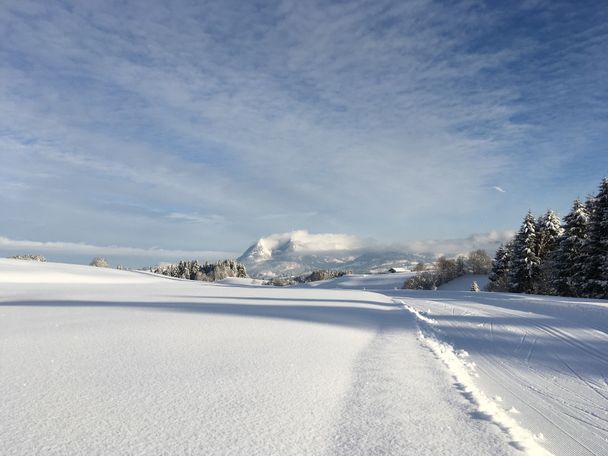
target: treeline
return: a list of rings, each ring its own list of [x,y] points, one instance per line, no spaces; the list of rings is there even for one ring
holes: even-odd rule
[[[41,255],[24,254],[22,255],[17,255],[9,257],[9,259],[14,259],[32,261],[45,262],[47,261],[45,257]]]
[[[498,249],[490,276],[489,290],[579,297],[608,298],[608,178],[603,178],[597,195],[592,195],[584,202],[576,199],[569,214],[564,217],[563,224],[558,216],[551,210],[536,220],[530,211],[525,217],[519,231],[512,240]]]
[[[221,260],[214,263],[210,263],[206,262],[202,264],[197,260],[181,261],[176,264],[148,268],[151,272],[177,278],[212,282],[224,279],[229,277],[244,278],[248,277],[245,266],[234,260]]]
[[[404,282],[404,289],[430,290],[435,289],[441,285],[465,274],[488,274],[492,267],[492,259],[484,249],[472,250],[467,256],[460,256],[454,259],[449,259],[445,257],[440,257],[436,262],[434,270],[421,272]]]
[[[316,270],[312,272],[298,276],[282,277],[276,277],[269,280],[264,284],[276,286],[287,286],[318,281],[326,280],[352,274],[352,271],[334,270]]]

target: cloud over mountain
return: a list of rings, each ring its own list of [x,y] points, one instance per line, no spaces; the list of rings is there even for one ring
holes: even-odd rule
[[[315,253],[359,250],[366,246],[364,241],[353,235],[328,233],[322,234],[312,234],[305,230],[297,230],[292,232],[274,234],[261,238],[246,251],[241,257],[249,259],[251,261],[259,261],[279,255],[286,255],[292,253],[304,254],[309,253]]]
[[[446,255],[453,255],[464,254],[475,249],[484,249],[491,253],[495,251],[499,245],[511,239],[515,232],[510,230],[492,231],[485,233],[481,233],[473,234],[467,238],[440,240],[425,240],[410,242],[404,245],[403,248],[414,253],[419,253],[432,254],[437,256]]]
[[[239,258],[247,267],[250,274],[267,276],[278,275],[298,274],[316,269],[334,269],[351,270],[355,272],[383,271],[392,266],[410,266],[420,261],[431,261],[440,255],[455,256],[481,247],[492,254],[500,244],[511,238],[513,231],[494,231],[486,233],[475,234],[463,239],[433,240],[425,240],[393,245],[381,245],[371,240],[365,240],[353,235],[330,233],[312,234],[303,229],[291,232],[270,235],[261,238],[248,248]]]

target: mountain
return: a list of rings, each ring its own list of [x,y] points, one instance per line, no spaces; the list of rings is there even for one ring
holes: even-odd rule
[[[291,232],[276,234],[261,238],[247,249],[237,260],[246,266],[248,273],[253,276],[266,277],[297,275],[320,269],[350,270],[357,273],[382,272],[392,267],[410,268],[419,262],[433,262],[439,255],[456,256],[480,248],[487,250],[492,256],[498,246],[512,237],[513,231],[494,231],[487,233],[475,234],[463,239],[434,240],[418,241],[396,246],[381,246],[363,240],[356,236],[344,234],[312,234],[304,229]]]
[[[420,261],[429,261],[433,259],[427,255],[372,248],[356,236],[341,234],[311,234],[304,230],[300,230],[291,232],[271,235],[260,239],[246,250],[237,260],[246,266],[249,274],[253,276],[263,276],[267,277],[287,275],[297,275],[319,269],[329,269],[348,270],[361,273],[373,271],[384,271],[394,266],[408,268]]]

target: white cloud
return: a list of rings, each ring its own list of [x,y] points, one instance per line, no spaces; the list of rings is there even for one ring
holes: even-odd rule
[[[437,256],[444,255],[452,255],[465,254],[476,249],[483,249],[492,254],[498,246],[511,240],[516,231],[507,230],[505,231],[493,231],[486,233],[482,233],[474,234],[466,238],[456,239],[434,240],[426,240],[411,242],[404,245],[403,248],[414,253],[430,253]]]
[[[298,230],[291,232],[281,233],[275,234],[261,238],[257,243],[266,249],[271,252],[276,249],[283,248],[288,248],[293,251],[302,252],[318,252],[348,250],[357,250],[365,247],[365,241],[353,235],[344,234],[328,233],[313,234],[305,230]]]
[[[65,242],[44,242],[28,240],[17,240],[0,236],[0,251],[39,254],[55,254],[68,255],[72,254],[81,255],[102,255],[106,256],[115,255],[134,257],[162,258],[173,257],[177,259],[192,258],[207,258],[211,259],[229,257],[235,256],[233,252],[227,252],[200,250],[175,250],[159,248],[142,248],[119,246],[102,246],[83,243]]]
[[[223,223],[225,220],[223,216],[215,214],[212,214],[208,216],[203,216],[199,214],[191,214],[187,213],[171,212],[165,216],[167,219],[177,221],[185,222],[189,223],[208,224],[214,224]]]
[[[290,230],[294,218],[311,216],[315,231],[350,231],[395,241],[423,236],[446,236],[493,228],[477,226],[494,207],[488,190],[499,177],[511,193],[542,195],[528,190],[538,179],[526,179],[529,167],[519,166],[533,154],[547,177],[564,167],[585,145],[586,138],[605,138],[604,122],[579,115],[567,123],[552,106],[567,106],[561,94],[576,93],[576,106],[598,120],[605,107],[595,89],[604,72],[605,35],[600,28],[576,36],[580,46],[555,53],[538,37],[513,36],[510,47],[478,46],[516,10],[417,0],[405,2],[350,2],[344,3],[279,1],[276,8],[260,8],[246,2],[126,2],[118,10],[112,2],[79,2],[68,8],[25,0],[0,5],[0,27],[11,31],[0,46],[10,50],[0,66],[0,157],[3,163],[0,176],[14,191],[0,199],[0,210],[11,215],[6,232],[16,238],[27,224],[31,237],[44,236],[48,229],[76,240],[93,231],[81,220],[94,219],[97,233],[110,233],[123,245],[137,243],[141,232],[160,241],[178,220],[191,229],[180,234],[181,246],[198,244],[201,234],[196,225],[205,224],[205,245],[246,245],[256,234]],[[105,205],[101,214],[99,201],[123,199],[151,208],[149,216],[124,222],[125,212]],[[530,80],[540,68],[520,68],[535,63],[532,53],[543,53],[548,75],[564,75],[568,80]],[[571,147],[557,135],[541,135],[543,126],[562,125],[569,127],[559,130],[584,143]],[[518,224],[507,216],[514,211],[496,213],[494,227]],[[32,224],[29,213],[37,204],[43,208]],[[531,138],[535,147],[515,148]]]
[[[491,253],[502,243],[506,242],[514,235],[514,231],[495,231],[473,235],[462,239],[434,240],[424,240],[395,245],[384,245],[370,239],[364,239],[353,235],[337,233],[311,233],[306,230],[298,230],[291,232],[273,234],[259,239],[257,244],[270,254],[274,251],[287,249],[291,252],[301,254],[331,252],[338,252],[393,251],[410,253],[431,254],[436,256],[465,254],[474,249],[482,248]],[[198,259],[213,260],[223,258],[235,258],[243,252],[231,252],[200,250],[186,250],[159,248],[142,248],[123,246],[103,246],[84,243],[64,242],[46,242],[27,240],[18,240],[0,236],[0,253],[7,256],[18,254],[40,254],[63,258],[67,256],[90,257],[99,255],[109,257],[131,258],[135,266],[139,260],[154,263],[184,259]]]
[[[257,246],[261,248],[269,255],[276,250],[287,250],[300,253],[316,253],[342,251],[394,251],[410,253],[429,254],[437,256],[444,255],[452,256],[467,253],[475,249],[486,249],[490,254],[494,252],[499,245],[508,241],[514,236],[515,232],[508,230],[473,234],[465,238],[434,240],[421,240],[398,244],[386,245],[371,239],[364,239],[353,235],[333,233],[310,233],[306,230],[295,230],[297,231],[269,235],[258,240]]]
[[[292,219],[295,218],[308,218],[319,214],[317,211],[309,211],[307,212],[292,212],[280,213],[266,214],[256,217],[261,220],[270,220],[288,218]]]

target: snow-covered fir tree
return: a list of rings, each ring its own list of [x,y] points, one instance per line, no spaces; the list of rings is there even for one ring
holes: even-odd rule
[[[161,266],[154,268],[149,268],[152,272],[178,278],[182,278],[191,280],[210,281],[215,281],[230,277],[244,278],[248,277],[245,266],[234,260],[221,260],[214,263],[206,263],[201,265],[197,259],[190,261],[181,261],[174,265]]]
[[[588,234],[583,246],[582,253],[584,264],[582,264],[582,291],[584,296],[604,298],[608,298],[608,178],[604,178],[600,185],[600,189],[596,197],[590,200],[588,204],[591,210],[589,215]]]
[[[536,229],[537,239],[537,255],[541,261],[544,258],[555,248],[558,239],[562,234],[564,230],[562,229],[560,219],[554,211],[548,209],[547,213],[538,218]]]
[[[479,292],[480,290],[480,288],[476,281],[473,281],[471,285],[470,291],[475,292]]]
[[[488,290],[493,291],[504,291],[601,298],[608,299],[608,178],[603,178],[597,195],[591,195],[584,203],[577,199],[574,203],[571,211],[564,219],[563,228],[559,219],[553,211],[549,211],[536,221],[529,210],[519,231],[509,246],[501,246],[497,251],[493,263]]]
[[[509,274],[513,248],[513,241],[509,241],[508,243],[499,247],[492,264],[492,269],[489,276],[490,283],[488,288],[492,291],[508,291],[509,287]]]
[[[529,210],[525,217],[521,227],[514,239],[513,248],[513,257],[510,264],[509,279],[509,291],[514,292],[532,293],[535,289],[535,278],[538,270],[539,260],[537,256],[536,223],[534,216]]]
[[[555,292],[552,286],[553,278],[555,274],[556,265],[552,254],[558,245],[558,241],[563,232],[560,219],[554,211],[549,210],[544,215],[538,218],[536,226],[536,236],[537,248],[536,253],[539,264],[537,269],[534,274],[535,288],[535,293],[548,294],[554,294]]]
[[[579,296],[583,279],[582,274],[582,268],[584,261],[582,257],[582,251],[587,235],[587,231],[589,220],[589,213],[586,206],[578,198],[573,203],[572,210],[564,217],[564,232],[559,238],[557,247],[552,256],[552,260],[555,267],[552,279],[552,287],[556,294],[564,296]]]

